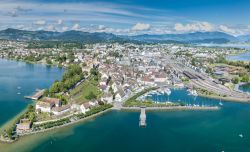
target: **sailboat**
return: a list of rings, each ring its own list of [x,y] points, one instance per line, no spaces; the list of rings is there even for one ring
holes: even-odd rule
[[[221,102],[221,98],[219,104],[221,106],[223,106],[223,103]]]
[[[196,96],[198,96],[198,94],[196,90],[191,89],[187,90],[189,91],[189,95]]]
[[[171,94],[171,90],[168,88],[166,88],[164,92],[169,96]]]

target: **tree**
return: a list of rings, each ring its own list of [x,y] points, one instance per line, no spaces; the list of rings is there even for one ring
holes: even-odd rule
[[[232,80],[232,81],[234,84],[238,84],[240,81],[239,77],[234,77]]]
[[[9,138],[12,139],[13,129],[14,128],[10,128],[6,130],[6,132]]]
[[[83,67],[86,67],[87,65],[84,61],[82,64]]]
[[[113,90],[112,86],[110,86],[109,91],[112,95],[114,94],[114,90]]]
[[[208,67],[207,69],[206,67],[206,73],[210,73],[210,75],[213,71],[212,68]]]
[[[87,73],[89,72],[85,71],[84,70],[83,75],[87,76],[89,74]]]
[[[34,106],[30,104],[29,106],[28,104],[28,111],[30,112],[34,111]]]
[[[43,96],[49,96],[49,89],[45,89]]]
[[[35,112],[29,112],[28,117],[28,119],[32,122],[34,122],[36,118]]]
[[[95,99],[98,97],[91,91],[86,97],[86,99],[90,100]]]
[[[193,66],[196,66],[196,62],[195,58],[192,58],[191,63]]]
[[[68,101],[65,96],[61,95],[59,97],[60,101],[61,99],[62,105],[67,105]]]
[[[249,82],[249,76],[247,75],[245,75],[243,76],[241,81],[244,82]]]
[[[92,68],[90,71],[91,75],[97,76],[98,74],[98,70],[96,68]]]
[[[76,75],[78,75],[82,74],[82,69],[79,65],[73,64],[71,65],[70,65],[63,75],[62,80],[63,81],[65,81],[70,78]]]
[[[54,82],[50,88],[49,92],[52,93],[57,93],[63,90],[63,86],[61,82],[55,81],[57,82]]]
[[[50,65],[51,63],[52,65],[52,62],[48,57],[46,60],[46,63]]]

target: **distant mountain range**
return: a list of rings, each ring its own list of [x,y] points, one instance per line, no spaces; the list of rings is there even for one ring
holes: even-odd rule
[[[12,40],[27,41],[73,41],[85,43],[118,42],[134,42],[157,43],[216,43],[239,42],[250,42],[250,35],[239,36],[237,37],[221,32],[198,32],[182,34],[173,34],[151,35],[148,34],[132,36],[117,35],[109,33],[93,33],[77,31],[56,32],[48,31],[29,31],[13,29],[9,29],[4,30],[0,31],[0,39]]]
[[[90,43],[107,42],[116,42],[123,41],[123,38],[121,38],[113,34],[105,33],[92,33],[77,31],[56,32],[48,31],[29,31],[13,29],[5,29],[7,30],[0,31],[0,39],[14,40],[25,41],[74,41],[86,43]]]
[[[134,40],[150,42],[159,42],[172,41],[176,42],[193,43],[224,43],[238,40],[237,38],[231,35],[225,33],[219,32],[195,32],[195,33],[177,34],[172,34],[154,35],[146,35],[148,34],[142,35],[133,36],[129,37],[129,38]]]

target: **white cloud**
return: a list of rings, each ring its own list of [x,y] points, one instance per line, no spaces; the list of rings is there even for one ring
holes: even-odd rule
[[[65,26],[63,27],[62,28],[62,32],[66,31],[70,28],[66,26]]]
[[[215,29],[214,25],[207,22],[195,22],[197,23],[192,23],[186,24],[176,23],[174,29],[178,32],[189,32],[202,31],[206,31],[206,32],[210,31],[214,31]]]
[[[105,30],[106,28],[106,26],[104,25],[99,25],[98,28],[98,30]]]
[[[80,30],[80,25],[78,24],[74,24],[72,28],[72,30]]]
[[[53,25],[48,25],[46,29],[48,31],[56,31],[55,26]]]
[[[135,24],[132,28],[133,31],[143,31],[148,30],[152,27],[151,26],[150,24],[140,23]]]
[[[22,25],[18,25],[14,28],[21,29],[22,29],[26,26]]]
[[[18,17],[18,15],[16,11],[12,11],[7,13],[9,14],[8,15],[12,17]]]
[[[57,22],[58,25],[62,25],[63,24],[63,20],[61,19],[60,18]]]
[[[39,20],[33,23],[36,25],[41,26],[42,26],[46,24],[46,21],[44,20]]]
[[[236,34],[237,31],[224,25],[220,25],[219,28],[222,32],[225,32],[231,34]]]

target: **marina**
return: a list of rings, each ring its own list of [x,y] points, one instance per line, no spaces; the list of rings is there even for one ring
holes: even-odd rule
[[[213,107],[220,106],[220,102],[214,102],[214,101],[207,98],[203,98],[199,96],[190,94],[190,91],[191,90],[183,88],[185,89],[171,89],[171,94],[169,95],[165,94],[153,93],[149,96],[139,97],[141,100],[141,98],[145,100],[150,100],[156,103],[169,103],[167,102],[174,103],[181,103],[182,105],[196,107]]]

